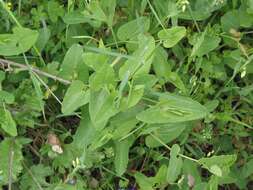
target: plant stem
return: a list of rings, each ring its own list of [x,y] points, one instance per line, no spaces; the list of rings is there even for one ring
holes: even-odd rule
[[[171,147],[170,147],[167,145],[159,138],[158,137],[151,133],[149,133],[152,137],[166,148],[170,151],[171,151]],[[194,162],[199,163],[198,160],[187,156],[179,153],[178,155],[183,158],[190,160]]]

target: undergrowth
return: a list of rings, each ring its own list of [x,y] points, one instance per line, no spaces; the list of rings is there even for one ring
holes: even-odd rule
[[[0,190],[90,190],[94,189],[141,190],[163,189],[176,190],[249,190],[253,189],[253,147],[252,143],[253,133],[253,40],[253,4],[252,0],[49,0],[0,0],[0,165]]]

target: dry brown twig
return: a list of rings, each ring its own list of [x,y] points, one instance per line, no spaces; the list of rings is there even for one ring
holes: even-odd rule
[[[58,81],[66,85],[68,85],[72,82],[71,81],[64,79],[48,73],[40,70],[34,67],[30,66],[32,71],[38,74],[39,75],[47,77],[52,79],[56,81]],[[29,70],[28,66],[8,60],[2,59],[0,57],[0,64],[3,66],[7,67],[6,71],[11,71],[9,70],[11,67],[15,67],[19,68],[30,71]]]

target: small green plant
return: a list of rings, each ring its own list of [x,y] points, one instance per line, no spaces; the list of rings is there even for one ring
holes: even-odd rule
[[[66,1],[54,0],[47,1],[43,0],[0,0],[0,170],[0,190],[80,190],[103,189],[146,190],[161,189],[184,190],[253,189],[253,169],[252,140],[253,118],[253,48],[252,34],[253,20],[253,5],[251,0],[70,0]]]

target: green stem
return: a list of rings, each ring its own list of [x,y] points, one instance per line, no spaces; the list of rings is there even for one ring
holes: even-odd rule
[[[163,142],[160,138],[151,133],[149,133],[152,137],[166,148],[170,151],[171,151],[171,147],[170,147]],[[190,160],[194,162],[199,163],[199,161],[198,160],[187,156],[179,153],[178,155],[183,158]]]

